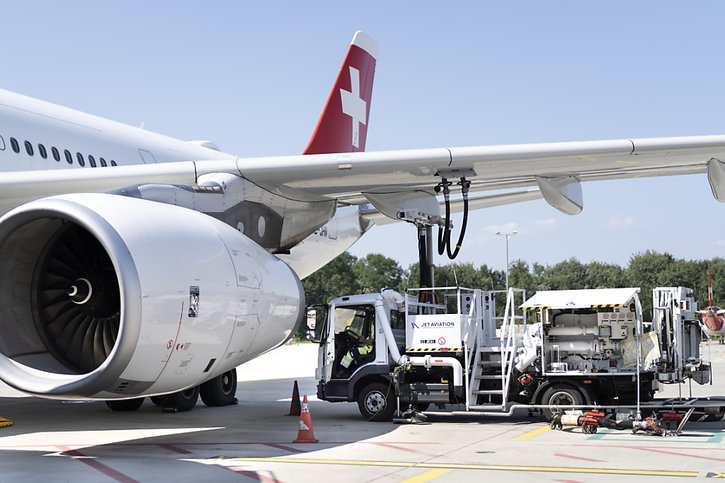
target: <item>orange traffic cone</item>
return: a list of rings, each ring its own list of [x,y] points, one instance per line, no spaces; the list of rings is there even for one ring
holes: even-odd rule
[[[297,380],[294,381],[292,398],[289,413],[286,415],[291,416],[300,416],[301,412],[301,406]]]
[[[308,405],[307,395],[304,395],[301,407],[301,411],[297,439],[292,442],[295,443],[316,443],[319,441],[314,438],[311,417]]]

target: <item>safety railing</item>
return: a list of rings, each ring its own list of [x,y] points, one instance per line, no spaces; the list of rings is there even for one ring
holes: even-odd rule
[[[502,393],[502,408],[505,408],[508,401],[510,382],[513,371],[514,360],[516,355],[518,338],[524,333],[526,326],[526,312],[518,315],[516,309],[521,304],[516,302],[519,294],[521,297],[521,303],[526,300],[525,290],[513,288],[509,288],[506,299],[506,306],[502,322],[500,335],[501,345],[501,367]],[[516,323],[520,321],[520,325]]]

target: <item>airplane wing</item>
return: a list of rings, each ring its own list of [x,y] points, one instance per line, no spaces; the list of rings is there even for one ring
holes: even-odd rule
[[[453,181],[463,176],[471,183],[471,191],[496,190],[537,186],[548,203],[569,214],[577,214],[583,206],[580,182],[588,181],[706,173],[714,196],[719,202],[725,200],[725,159],[725,135],[506,145],[271,157],[228,160],[194,161],[85,170],[54,170],[5,173],[0,183],[5,203],[16,205],[43,196],[86,191],[100,192],[138,183],[174,183],[193,184],[204,174],[225,173],[237,175],[271,191],[287,191],[303,196],[330,198],[349,204],[366,204],[365,192],[387,187],[403,190],[433,189],[443,176]]]
[[[239,172],[256,183],[267,185],[283,184],[288,187],[353,203],[362,202],[361,192],[387,186],[406,187],[410,189],[432,188],[444,177],[454,180],[464,175],[470,183],[472,191],[538,186],[547,202],[570,215],[581,211],[582,201],[580,182],[587,181],[701,173],[707,173],[714,196],[720,201],[725,201],[725,162],[725,135],[637,139],[447,148],[312,156],[307,158],[293,157],[279,157],[264,161],[239,159],[237,165]]]

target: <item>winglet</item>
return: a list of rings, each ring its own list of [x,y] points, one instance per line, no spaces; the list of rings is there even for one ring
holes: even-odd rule
[[[378,46],[374,39],[359,31],[354,34],[351,44],[312,136],[303,154],[316,154],[365,151],[365,148]]]

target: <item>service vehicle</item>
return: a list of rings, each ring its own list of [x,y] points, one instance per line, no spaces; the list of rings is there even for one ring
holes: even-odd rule
[[[631,407],[652,401],[661,384],[681,383],[688,380],[706,385],[711,379],[711,365],[700,357],[701,332],[695,316],[698,307],[690,289],[682,287],[662,287],[654,289],[652,322],[644,323],[638,288],[542,291],[527,300],[524,290],[492,291],[456,287],[411,289],[404,294],[387,289],[379,293],[344,296],[332,300],[329,305],[308,308],[308,327],[314,330],[320,343],[317,376],[319,399],[333,402],[356,401],[364,418],[377,421],[391,420],[397,410],[411,408],[423,411],[432,404],[458,412],[506,415],[521,407],[538,408],[551,420],[555,407]]]

